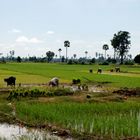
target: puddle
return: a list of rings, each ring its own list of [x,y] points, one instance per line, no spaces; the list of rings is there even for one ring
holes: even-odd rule
[[[23,139],[30,140],[49,140],[47,139],[52,140],[63,140],[63,138],[57,136],[49,133],[50,132],[34,129],[28,129],[25,127],[23,127],[15,125],[4,124],[0,124],[0,140],[25,140]],[[66,138],[68,139],[66,140],[72,140],[70,139]]]

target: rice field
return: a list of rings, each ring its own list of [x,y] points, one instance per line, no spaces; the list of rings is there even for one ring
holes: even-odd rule
[[[101,82],[108,83],[107,86],[120,87],[140,87],[140,66],[120,66],[121,70],[121,73],[115,73],[117,72],[110,73],[110,69],[116,67],[113,65],[106,66],[96,65],[76,65],[58,64],[38,63],[20,63],[22,64],[14,63],[9,63],[5,64],[0,64],[0,85],[1,87],[6,85],[3,80],[5,77],[14,76],[17,78],[16,83],[19,84],[19,83],[26,84],[40,83],[40,84],[44,83],[48,83],[49,80],[53,77],[59,77],[60,79],[60,83],[71,83],[72,79],[75,78],[80,78],[83,84],[84,83],[92,84],[97,83],[103,83]],[[99,67],[102,68],[103,72],[102,74],[97,74],[97,70]],[[93,69],[93,74],[89,73],[89,69]]]
[[[70,130],[74,134],[79,134],[95,136],[107,137],[111,139],[117,139],[129,137],[136,137],[140,138],[140,109],[139,96],[133,97],[129,97],[125,100],[120,100],[122,99],[117,97],[122,95],[113,94],[110,89],[125,87],[129,88],[133,88],[140,87],[140,66],[137,65],[131,66],[120,65],[121,72],[117,73],[115,72],[111,73],[110,69],[116,67],[113,65],[106,66],[96,65],[75,65],[59,64],[37,63],[8,63],[6,64],[0,64],[0,86],[2,90],[6,85],[3,79],[12,76],[16,76],[17,91],[18,89],[18,83],[31,85],[36,84],[47,84],[49,80],[53,77],[58,77],[62,85],[68,84],[71,85],[73,78],[77,78],[81,79],[82,84],[86,84],[95,88],[96,85],[103,85],[103,88],[108,92],[102,93],[91,93],[91,98],[87,100],[88,91],[81,92],[77,94],[68,95],[67,97],[64,95],[60,97],[53,96],[49,97],[48,96],[38,97],[22,97],[11,100],[6,100],[9,94],[0,94],[0,114],[7,114],[11,115],[13,110],[8,104],[14,104],[16,109],[16,118],[17,118],[28,124],[37,124],[35,125],[51,124],[51,125]],[[102,74],[97,74],[97,70],[99,67],[102,68],[103,72]],[[48,87],[41,87],[40,85],[39,89],[42,90]],[[93,73],[89,73],[89,69],[93,69]],[[7,118],[0,118],[2,121]],[[10,119],[8,115],[7,120]]]
[[[89,134],[93,135],[106,136],[110,136],[111,138],[124,137],[129,136],[140,137],[140,104],[135,102],[135,103],[131,102],[127,103],[77,103],[68,102],[70,103],[65,102],[61,103],[41,103],[37,102],[36,104],[32,103],[18,102],[16,105],[17,113],[18,117],[23,120],[29,122],[33,124],[41,124],[48,123],[48,122],[55,125],[58,125],[64,128],[67,128],[74,132]]]

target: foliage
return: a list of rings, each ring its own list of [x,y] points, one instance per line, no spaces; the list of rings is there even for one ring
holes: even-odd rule
[[[134,61],[139,64],[140,64],[140,55],[139,53],[136,57],[135,55]]]
[[[64,47],[70,47],[70,41],[66,40],[65,42],[64,40]]]
[[[65,42],[64,40],[64,47],[66,47],[66,63],[67,61],[67,48],[70,47],[70,41],[66,40]]]
[[[127,61],[123,64],[128,65],[134,65],[134,62],[130,60]]]
[[[55,53],[51,51],[47,51],[49,52],[46,52],[46,54],[48,62],[50,62],[53,58],[55,54]]]
[[[130,39],[130,34],[129,36],[130,33],[126,31],[120,31],[116,34],[114,34],[114,36],[112,40],[111,39],[111,44],[115,50],[116,50],[119,55],[120,58],[121,56],[121,64],[123,64],[124,58],[124,57],[127,53],[130,48],[130,45],[131,43],[129,39]]]
[[[37,62],[37,60],[36,56],[31,56],[33,57],[29,57],[29,61],[36,62]]]
[[[95,63],[96,59],[95,61],[95,58],[92,58],[90,61],[90,63]]]
[[[98,64],[101,65],[109,65],[109,64],[106,60],[105,62]]]
[[[110,47],[106,44],[103,45],[103,50],[105,50],[105,60],[106,58],[106,52],[109,48]]]
[[[63,56],[62,55],[61,62],[65,62],[65,57]]]
[[[73,62],[70,58],[67,63],[68,64],[73,64]]]
[[[38,88],[32,89],[21,88],[13,90],[9,93],[9,95],[7,99],[10,100],[14,99],[18,99],[18,100],[22,98],[30,97],[34,98],[39,97],[44,97],[59,96],[64,96],[73,95],[73,91],[72,91],[68,88],[55,88],[57,89],[53,88],[55,89],[52,88],[44,90],[42,89],[36,89]]]
[[[20,56],[17,57],[17,62],[21,63],[22,60]]]

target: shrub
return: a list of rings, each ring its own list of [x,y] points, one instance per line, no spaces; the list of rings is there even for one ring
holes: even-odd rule
[[[70,58],[70,60],[68,60],[67,64],[73,64],[73,62]]]
[[[134,65],[134,62],[132,61],[127,61],[123,64],[128,65]]]
[[[71,91],[71,90],[67,88],[68,89],[58,88],[53,88],[51,89],[47,90],[49,89],[44,90],[36,89],[18,89],[11,91],[7,99],[7,100],[18,99],[28,97],[36,98],[39,97],[43,97],[50,96],[48,97],[57,96],[62,96],[73,95],[73,91]]]
[[[109,65],[109,64],[106,60],[105,62],[98,64],[101,65]]]

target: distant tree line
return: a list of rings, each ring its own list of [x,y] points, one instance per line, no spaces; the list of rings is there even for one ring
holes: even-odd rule
[[[85,52],[85,56],[83,57],[77,58],[77,54],[74,53],[72,57],[70,59],[68,56],[68,49],[70,46],[70,41],[68,40],[64,41],[64,46],[66,49],[66,55],[64,56],[61,55],[62,50],[60,47],[58,50],[59,54],[58,56],[60,57],[57,57],[57,53],[56,55],[53,51],[47,51],[45,57],[39,57],[33,56],[23,57],[21,58],[20,56],[16,57],[13,55],[15,55],[15,51],[13,50],[10,51],[8,56],[6,57],[2,57],[0,58],[0,62],[1,62],[5,63],[6,61],[17,62],[19,63],[24,62],[44,62],[53,63],[51,62],[65,63],[63,62],[70,64],[91,64],[96,63],[100,64],[107,65],[110,63],[130,64],[134,64],[134,62],[140,64],[140,54],[138,54],[133,60],[131,54],[128,54],[130,47],[131,43],[130,38],[130,33],[126,31],[120,31],[117,33],[115,33],[113,37],[110,41],[112,46],[114,50],[114,57],[112,58],[111,56],[107,54],[107,52],[109,49],[109,45],[107,44],[103,44],[102,48],[105,52],[104,54],[96,52],[95,54],[95,58],[92,58],[88,57],[88,53],[87,49]],[[0,54],[1,56],[1,52]]]

